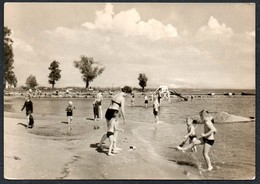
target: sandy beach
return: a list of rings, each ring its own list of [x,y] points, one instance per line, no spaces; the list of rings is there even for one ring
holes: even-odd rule
[[[25,119],[12,118],[6,117],[4,119],[4,177],[7,179],[166,179],[200,179],[200,177],[187,171],[175,163],[170,163],[165,160],[155,153],[153,149],[146,144],[145,141],[139,139],[134,136],[131,130],[135,126],[135,122],[128,121],[126,125],[120,125],[126,131],[120,134],[118,144],[123,150],[115,156],[107,156],[106,149],[102,152],[96,151],[96,144],[100,139],[102,135],[106,130],[104,119],[97,122],[90,120],[75,118],[72,124],[72,130],[69,134],[67,124],[48,118],[44,120],[37,120],[33,129],[28,129],[22,124],[25,124]],[[133,145],[137,148],[134,151],[128,148]],[[94,129],[95,124],[103,127],[99,129]],[[106,143],[108,146],[108,139]]]

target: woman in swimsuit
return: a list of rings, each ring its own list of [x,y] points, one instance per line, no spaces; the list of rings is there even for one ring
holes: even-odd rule
[[[208,111],[203,110],[200,112],[200,116],[204,124],[204,133],[201,134],[201,138],[196,140],[187,146],[179,149],[180,150],[185,151],[199,144],[204,144],[203,155],[208,167],[208,169],[210,172],[213,168],[211,164],[210,158],[208,154],[210,150],[214,143],[214,134],[218,133],[217,132],[217,130],[213,124],[212,119],[212,118],[208,112]]]
[[[125,125],[125,112],[124,108],[125,100],[126,92],[125,94],[124,88],[121,88],[121,92],[117,94],[112,97],[111,103],[106,112],[105,116],[107,123],[107,127],[109,124],[109,123],[113,117],[115,113],[119,112],[120,109],[122,117],[124,123]],[[98,147],[102,149],[102,143],[108,138],[106,132],[102,137],[99,144],[98,143]],[[114,145],[115,150],[113,151],[119,150],[121,149],[116,147],[116,142],[118,135],[118,131],[116,131],[114,135],[114,140],[115,138]]]

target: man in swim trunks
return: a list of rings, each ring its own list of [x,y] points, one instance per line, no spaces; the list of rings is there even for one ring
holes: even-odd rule
[[[204,125],[204,133],[201,134],[201,138],[196,140],[187,146],[179,149],[180,150],[185,151],[199,144],[204,144],[203,155],[208,167],[208,169],[210,172],[213,168],[208,154],[210,150],[214,143],[214,134],[218,133],[217,132],[217,130],[213,124],[212,119],[208,111],[204,110],[203,109],[200,113],[201,120],[203,121]]]

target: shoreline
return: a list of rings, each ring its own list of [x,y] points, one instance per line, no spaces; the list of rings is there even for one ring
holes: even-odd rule
[[[139,123],[131,121],[126,122],[130,125],[119,125],[126,131],[119,134],[118,146],[124,148],[121,152],[113,157],[109,156],[105,153],[100,153],[96,151],[95,145],[100,139],[103,134],[106,130],[104,119],[97,122],[89,120],[85,120],[85,122],[75,120],[72,124],[72,132],[75,131],[75,133],[66,135],[68,125],[63,123],[57,123],[57,120],[46,119],[44,120],[36,119],[34,129],[27,129],[17,123],[25,123],[25,119],[19,118],[12,118],[4,117],[4,177],[7,179],[115,179],[154,179],[167,180],[190,179],[200,179],[200,176],[195,175],[184,169],[176,163],[170,163],[157,154],[150,146],[134,135],[132,129]],[[98,123],[102,128],[95,130],[92,128]],[[130,151],[128,147],[134,145],[137,149]],[[105,144],[108,145],[108,139]],[[54,163],[55,167],[51,167]]]

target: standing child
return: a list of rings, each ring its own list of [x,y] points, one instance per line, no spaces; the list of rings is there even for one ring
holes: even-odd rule
[[[93,109],[94,117],[94,121],[96,121],[99,117],[99,103],[97,99],[95,99],[93,103]]]
[[[133,107],[134,103],[135,97],[133,92],[132,94],[131,100],[131,104]]]
[[[117,153],[116,148],[116,139],[115,141],[116,137],[115,136],[116,132],[121,131],[121,132],[125,131],[123,129],[119,129],[119,124],[118,120],[119,116],[119,112],[117,111],[116,111],[113,116],[111,120],[110,122],[109,120],[108,126],[107,137],[109,138],[110,142],[109,150],[108,152],[108,156],[113,156],[115,152],[116,153]],[[112,152],[113,149],[113,154]]]
[[[67,108],[64,110],[67,112],[68,124],[71,124],[73,117],[73,111],[75,108],[74,106],[73,108],[73,103],[74,102],[70,101],[69,100]]]
[[[144,98],[145,102],[145,106],[147,109],[148,105],[148,98],[146,94]]]
[[[158,123],[159,121],[159,116],[158,118],[159,111],[159,107],[158,96],[156,93],[153,98],[154,102],[153,103],[153,109],[154,119],[154,123]]]
[[[185,140],[178,146],[177,145],[177,149],[181,149],[181,147],[183,147],[187,141],[188,139],[189,141],[189,143],[191,143],[195,141],[197,137],[196,138],[196,134],[195,131],[198,125],[197,124],[195,128],[193,124],[193,123],[197,123],[197,121],[191,118],[187,118],[186,120],[187,130],[188,134],[184,136]],[[191,148],[193,152],[197,152],[196,146],[192,147],[194,148]]]
[[[22,112],[25,107],[26,111],[26,115],[27,121],[28,126],[26,126],[31,128],[30,125],[30,117],[33,113],[33,104],[31,100],[31,95],[27,95],[27,98],[21,110]]]

